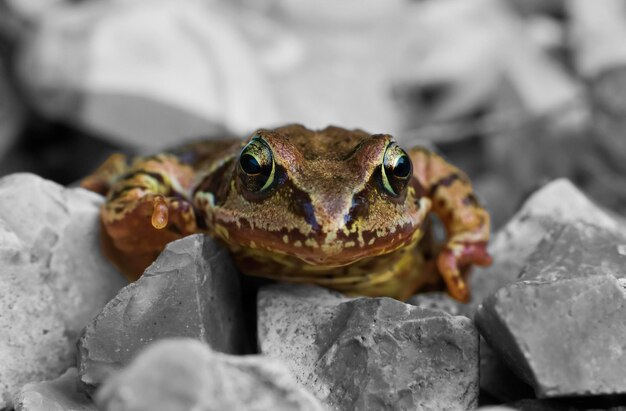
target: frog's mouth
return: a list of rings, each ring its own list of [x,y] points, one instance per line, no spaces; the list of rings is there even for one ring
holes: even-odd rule
[[[422,222],[417,225],[407,223],[403,225],[396,226],[386,231],[373,232],[361,231],[349,232],[345,230],[341,230],[326,232],[313,232],[306,236],[298,232],[284,230],[276,232],[269,232],[257,229],[247,229],[241,226],[231,227],[226,224],[219,224],[215,226],[214,235],[222,240],[236,254],[244,254],[258,260],[271,260],[280,262],[287,265],[312,266],[304,268],[313,271],[348,265],[364,258],[384,255],[416,243],[422,237]]]
[[[283,247],[279,250],[267,248],[267,237],[263,247],[230,246],[235,263],[240,271],[248,275],[295,283],[315,284],[336,289],[343,292],[351,292],[364,289],[387,281],[400,270],[405,270],[417,262],[412,251],[421,236],[422,230],[415,230],[400,241],[396,241],[386,238],[381,238],[381,247],[373,247],[375,242],[355,253],[354,247],[345,247],[334,254],[320,255],[318,249],[309,250],[308,254],[302,252],[302,248],[296,249]],[[382,246],[383,240],[386,245]]]

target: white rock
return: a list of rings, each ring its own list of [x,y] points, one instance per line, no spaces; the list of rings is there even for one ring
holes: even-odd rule
[[[50,381],[31,383],[26,384],[15,397],[14,402],[16,411],[97,411],[95,406],[85,393],[80,392],[77,383],[77,369],[72,367],[57,379]]]
[[[234,26],[233,18],[220,2],[159,0],[138,0],[127,2],[86,2],[79,5],[69,3],[43,16],[21,55],[21,77],[39,109],[54,117],[67,119],[110,135],[124,143],[154,149],[175,143],[181,139],[229,129],[241,132],[277,121],[273,93],[268,87],[263,68],[256,62],[254,49]]]
[[[573,57],[579,71],[583,76],[588,77],[596,76],[606,69],[626,64],[626,50],[621,46],[626,38],[626,23],[623,16],[626,11],[626,6],[622,0],[597,0],[593,2],[582,0],[571,0],[563,3],[570,18],[571,45],[573,49]]]
[[[271,410],[282,411],[323,411],[322,407],[313,396],[298,386],[280,362],[261,356],[235,356],[213,352],[208,346],[199,341],[190,339],[171,339],[159,341],[151,345],[120,373],[110,378],[98,392],[95,399],[99,410],[106,411],[175,411],[196,410],[217,411],[226,410],[259,411]]]
[[[461,0],[443,0],[434,2],[418,2],[413,17],[413,26],[405,31],[416,34],[405,35],[396,47],[405,50],[405,66],[410,68],[397,75],[395,80],[398,84],[398,94],[412,100],[414,121],[419,126],[430,126],[429,130],[437,130],[430,123],[454,120],[493,102],[503,83],[507,82],[515,91],[526,113],[539,116],[544,115],[569,102],[578,95],[579,87],[569,74],[555,63],[528,34],[526,21],[511,10],[506,3],[499,0],[479,0],[468,2]],[[424,137],[422,133],[417,132],[416,138]],[[422,96],[421,108],[418,100],[417,96]]]
[[[82,328],[127,281],[100,255],[99,238],[99,206],[101,197],[82,189],[68,189],[31,174],[15,174],[0,179],[0,291],[0,327],[3,337],[0,341],[0,407],[10,405],[12,397],[25,382],[49,380],[58,376],[75,363],[76,341]]]

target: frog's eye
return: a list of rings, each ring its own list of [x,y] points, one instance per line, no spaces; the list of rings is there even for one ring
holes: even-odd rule
[[[274,181],[275,167],[273,156],[270,148],[265,141],[260,138],[255,136],[242,150],[239,158],[238,173],[241,181],[246,189],[251,192],[258,193],[268,189]]]
[[[387,148],[385,152],[381,169],[381,182],[383,187],[387,193],[394,197],[398,197],[406,187],[412,174],[412,166],[410,158],[405,151],[396,144],[392,143]]]

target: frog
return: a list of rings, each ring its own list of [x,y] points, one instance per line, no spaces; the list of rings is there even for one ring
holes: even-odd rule
[[[336,290],[350,296],[389,297],[404,301],[419,291],[431,289],[438,284],[458,301],[469,302],[468,274],[473,266],[488,266],[493,260],[487,249],[490,232],[489,214],[480,204],[467,175],[434,151],[423,147],[403,149],[390,134],[372,134],[362,130],[334,126],[313,130],[298,123],[284,126],[258,129],[244,139],[228,138],[197,141],[153,155],[141,156],[112,155],[92,174],[81,180],[82,187],[105,195],[100,214],[103,253],[132,281],[138,279],[169,242],[196,233],[206,233],[227,247],[237,268],[245,274],[284,282],[313,284]],[[437,242],[433,239],[433,216],[445,229],[445,240]]]

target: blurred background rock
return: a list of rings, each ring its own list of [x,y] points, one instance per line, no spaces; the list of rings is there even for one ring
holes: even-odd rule
[[[113,152],[148,153],[197,137],[243,136],[255,129],[297,121],[313,128],[330,124],[393,134],[405,145],[426,144],[433,145],[470,174],[497,227],[507,220],[528,193],[554,177],[569,177],[598,202],[623,215],[626,211],[626,47],[626,0],[529,1],[525,0],[350,0],[344,1],[262,0],[0,0],[0,174],[27,170],[68,185],[78,180]]]

